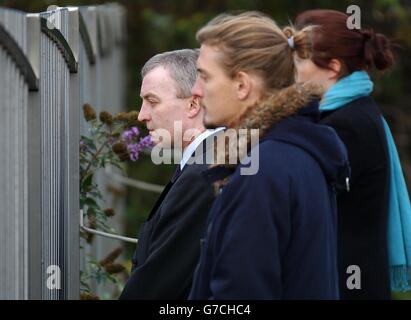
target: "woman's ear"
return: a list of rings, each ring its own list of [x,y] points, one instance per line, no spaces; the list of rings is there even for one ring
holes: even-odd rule
[[[329,80],[338,80],[340,76],[342,70],[342,66],[341,62],[337,59],[331,59],[328,65],[329,69],[330,73],[331,72]]]
[[[196,117],[201,110],[201,106],[200,104],[199,97],[197,96],[192,96],[189,100],[188,117],[190,118],[192,118]]]

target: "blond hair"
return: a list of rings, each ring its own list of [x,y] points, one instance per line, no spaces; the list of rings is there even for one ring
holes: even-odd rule
[[[296,50],[299,55],[299,37],[306,36],[308,29],[306,28],[295,33],[293,28],[289,27],[285,29],[286,33],[280,29],[274,20],[259,12],[252,11],[242,13],[237,15],[223,14],[216,17],[198,31],[196,37],[199,43],[217,47],[222,51],[223,55],[221,61],[227,73],[230,77],[234,77],[239,71],[243,71],[257,74],[263,79],[266,89],[280,89],[292,85],[295,80],[295,70],[293,58],[293,51]],[[292,31],[297,42],[295,47],[292,48],[287,40]],[[304,53],[308,52],[306,47]],[[308,42],[304,40],[305,45]]]

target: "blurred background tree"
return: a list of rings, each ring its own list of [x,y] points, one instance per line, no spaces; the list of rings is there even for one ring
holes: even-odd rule
[[[195,32],[210,19],[219,13],[238,10],[259,10],[273,17],[281,27],[294,19],[299,12],[310,9],[321,8],[333,9],[345,12],[347,7],[354,3],[346,0],[295,0],[291,1],[253,0],[214,0],[200,1],[176,0],[172,1],[138,0],[133,1],[117,0],[127,8],[128,18],[127,25],[128,29],[127,54],[127,111],[139,109],[141,101],[139,94],[141,80],[140,71],[144,63],[155,54],[174,49],[199,47],[195,39]],[[409,189],[411,188],[411,114],[410,110],[411,92],[411,4],[409,0],[362,0],[354,2],[361,8],[362,27],[371,28],[386,35],[400,44],[402,48],[398,52],[397,63],[391,71],[383,75],[372,75],[375,82],[374,96],[391,127],[396,141]],[[127,195],[127,207],[125,215],[125,231],[128,236],[135,237],[140,224],[144,221],[158,195],[129,188]],[[166,184],[174,169],[169,165],[154,166],[147,155],[128,168],[128,176],[159,184]],[[42,0],[0,0],[0,5],[28,12],[45,11],[49,5],[65,6],[91,5],[107,2],[99,0],[66,0],[62,1]],[[134,245],[127,245],[127,256],[130,258],[134,249]]]

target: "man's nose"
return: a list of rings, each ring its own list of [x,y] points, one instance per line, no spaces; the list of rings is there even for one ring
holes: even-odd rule
[[[202,96],[202,91],[199,83],[199,79],[197,78],[195,83],[191,91],[191,92],[193,96],[197,96],[201,98]]]
[[[143,103],[140,109],[138,116],[138,120],[142,122],[150,120],[149,119],[149,115],[147,111],[147,109],[145,105],[145,103]]]

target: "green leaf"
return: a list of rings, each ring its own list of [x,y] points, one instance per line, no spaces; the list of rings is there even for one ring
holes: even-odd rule
[[[109,160],[112,160],[109,163],[110,165],[119,169],[124,173],[125,169],[125,166],[121,163],[123,162],[120,162],[118,157],[116,154],[115,157]]]
[[[94,191],[88,193],[90,194],[88,195],[92,196],[97,199],[102,199],[102,197],[101,193],[97,190]]]
[[[88,197],[87,198],[85,202],[86,205],[90,208],[92,208],[96,210],[99,210],[100,208],[96,201],[92,198]]]
[[[93,173],[89,173],[86,177],[82,182],[82,186],[81,186],[83,190],[86,190],[87,188],[92,186],[93,178]]]
[[[87,211],[87,215],[88,217],[92,216],[96,216],[97,214],[97,210],[94,208],[90,207]]]
[[[80,197],[80,208],[83,209],[85,207],[86,203],[86,198]]]
[[[81,138],[81,140],[83,140],[85,145],[90,149],[94,151],[96,151],[96,146],[94,141],[90,138],[86,136],[82,135]]]
[[[107,279],[111,281],[112,283],[116,284],[120,281],[116,278],[117,277],[111,274],[107,273]]]

